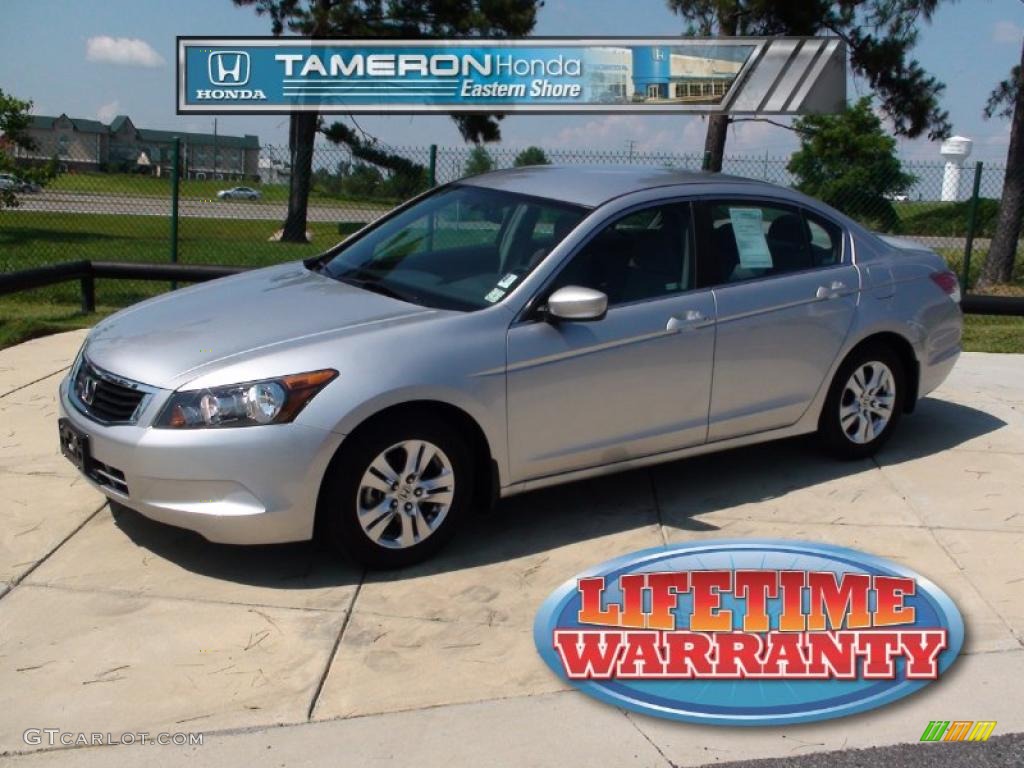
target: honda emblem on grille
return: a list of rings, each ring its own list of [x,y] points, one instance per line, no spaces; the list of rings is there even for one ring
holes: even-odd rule
[[[87,405],[92,405],[98,383],[97,379],[87,374],[83,379],[81,386],[80,395],[83,402]]]

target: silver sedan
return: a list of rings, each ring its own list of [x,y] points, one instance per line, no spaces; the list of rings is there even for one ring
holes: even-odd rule
[[[62,450],[104,494],[148,517],[197,531],[212,541],[255,544],[310,539],[316,531],[365,564],[392,568],[428,557],[450,538],[463,517],[499,497],[612,472],[794,435],[816,432],[829,452],[849,459],[878,451],[904,414],[946,377],[960,353],[962,326],[957,279],[939,256],[916,243],[879,238],[833,209],[792,191],[740,178],[656,169],[543,167],[494,172],[438,188],[405,204],[317,258],[263,269],[163,295],[120,312],[94,327],[60,390]]]
[[[222,200],[242,199],[249,200],[258,200],[261,196],[259,191],[248,187],[242,186],[218,191],[217,197]]]

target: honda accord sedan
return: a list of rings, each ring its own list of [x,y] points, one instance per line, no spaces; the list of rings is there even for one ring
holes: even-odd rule
[[[434,189],[396,209],[317,258],[253,271],[166,294],[115,314],[93,328],[60,390],[60,436],[63,452],[106,496],[150,518],[199,532],[211,541],[250,544],[306,540],[318,534],[371,567],[395,567],[423,559],[447,542],[465,516],[511,494],[693,455],[809,433],[840,458],[865,457],[878,450],[917,401],[944,381],[960,353],[962,326],[958,281],[939,256],[916,243],[879,237],[826,205],[790,190],[740,178],[657,169],[544,166],[493,172]]]

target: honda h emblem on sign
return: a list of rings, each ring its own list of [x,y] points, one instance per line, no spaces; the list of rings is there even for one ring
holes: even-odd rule
[[[208,55],[208,72],[210,83],[217,86],[239,86],[244,85],[248,82],[250,75],[250,58],[247,52],[235,50],[229,51],[214,51]]]

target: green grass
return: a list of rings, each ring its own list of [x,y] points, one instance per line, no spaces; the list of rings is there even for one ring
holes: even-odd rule
[[[961,237],[968,231],[970,205],[969,201],[949,202],[926,201],[908,202],[894,204],[894,208],[900,220],[901,232],[906,235]],[[975,217],[975,237],[992,237],[999,208],[999,201],[981,197],[978,202]]]
[[[48,191],[84,194],[115,195],[137,197],[157,197],[169,199],[171,194],[171,178],[140,175],[91,172],[77,172],[60,175],[46,185]],[[286,184],[264,185],[248,181],[181,179],[178,193],[182,198],[215,199],[218,191],[239,186],[247,186],[258,190],[264,203],[287,203],[289,189]],[[355,204],[377,206],[384,210],[399,201],[330,195],[314,186],[310,194],[310,202],[319,205],[335,205],[339,207]]]
[[[0,272],[74,260],[119,261],[169,263],[169,221],[159,217],[0,211]],[[185,218],[179,221],[179,263],[258,267],[305,258],[323,251],[342,239],[335,224],[311,222],[308,227],[315,237],[309,244],[270,243],[267,239],[281,226],[275,221],[226,220]],[[101,310],[92,316],[79,313],[80,287],[76,281],[0,297],[0,346],[6,346],[40,335],[91,325],[102,315],[167,290],[169,285],[163,282],[123,280],[97,280],[97,302]]]
[[[0,211],[0,272],[78,259],[169,262],[169,221],[163,217],[12,211]],[[305,257],[321,251],[341,240],[334,222],[310,222],[307,227],[314,235],[310,244],[284,244],[267,240],[280,228],[280,223],[272,220],[252,220],[181,218],[179,222],[179,260],[184,263],[242,265],[256,266]]]
[[[99,307],[96,313],[82,313],[73,305],[46,302],[10,301],[5,298],[0,300],[0,349],[35,338],[91,326],[116,309],[112,307]]]
[[[168,263],[169,221],[161,217],[50,213],[3,210],[0,214],[0,272],[80,259]],[[179,259],[180,263],[234,265],[256,267],[304,258],[319,253],[342,239],[335,223],[309,223],[315,239],[310,244],[283,244],[267,240],[280,227],[277,221],[262,221],[184,218],[179,221]],[[76,281],[0,298],[0,347],[45,334],[89,326],[116,309],[167,290],[165,282],[99,280],[97,284],[98,313],[84,315],[79,312],[80,292]],[[967,316],[965,326],[965,349],[974,351],[1011,352],[1024,353],[1024,318]],[[953,269],[959,274],[962,254],[957,248],[943,251]],[[985,254],[975,252],[971,272],[976,279]],[[1024,273],[1016,283],[1024,293]]]
[[[963,343],[965,351],[1009,353],[1024,353],[1024,317],[1011,317],[966,315]]]

